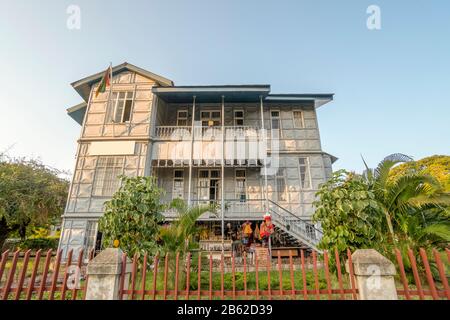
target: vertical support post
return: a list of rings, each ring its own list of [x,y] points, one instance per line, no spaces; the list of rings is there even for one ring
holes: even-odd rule
[[[398,298],[394,277],[396,274],[396,270],[393,263],[374,249],[361,249],[355,251],[351,256],[351,262],[347,261],[346,266],[347,272],[351,272],[350,263],[352,264],[359,295],[358,300],[397,300]]]
[[[191,146],[190,151],[189,168],[188,189],[188,206],[191,206],[191,193],[192,173],[193,152],[194,140],[194,128],[195,116],[196,100],[196,96],[193,96],[192,118],[191,125]]]
[[[265,204],[264,202],[265,211],[267,212],[269,208],[268,205],[268,192],[267,171],[267,153],[266,151],[264,162],[264,179],[265,199]],[[264,120],[264,114],[263,105],[262,94],[260,97],[260,107],[261,123],[261,127],[263,135],[263,143],[267,143],[265,127]],[[267,149],[267,144],[266,147]]]
[[[267,152],[265,153],[264,166],[264,184],[265,194],[264,192],[265,201],[264,203],[265,213],[269,213],[268,189],[267,170]],[[263,97],[264,96],[260,95],[260,109],[261,121],[261,125],[263,136],[263,141],[267,149],[267,142],[265,126],[264,121],[264,112],[263,101]],[[271,235],[269,235],[268,243],[269,255],[271,258],[272,254]]]
[[[225,152],[224,143],[225,132],[224,121],[224,97],[222,94],[221,112],[221,116],[222,138],[222,148],[221,169],[221,222],[222,244],[222,256],[224,252],[224,238],[225,234],[224,229],[224,213],[225,209],[224,188],[224,156],[224,150]]]

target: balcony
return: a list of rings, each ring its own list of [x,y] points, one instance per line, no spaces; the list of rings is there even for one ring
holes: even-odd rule
[[[188,140],[192,139],[192,126],[156,126],[154,137],[157,140],[167,140],[171,141]],[[262,131],[260,127],[256,126],[224,126],[225,134],[224,138],[226,141],[238,139],[249,139],[256,140],[262,138]],[[194,126],[194,140],[216,140],[222,138],[222,126]]]

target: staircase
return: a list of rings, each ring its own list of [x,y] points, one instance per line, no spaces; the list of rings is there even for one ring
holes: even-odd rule
[[[275,202],[268,200],[269,204],[269,211],[272,217],[272,222],[274,223],[275,227],[281,230],[291,237],[293,241],[299,242],[318,252],[322,253],[322,250],[318,249],[318,245],[322,236],[322,232],[319,230],[312,224],[308,222],[297,216],[288,210],[282,207]]]

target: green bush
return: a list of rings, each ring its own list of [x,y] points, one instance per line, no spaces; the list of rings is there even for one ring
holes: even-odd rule
[[[44,238],[31,238],[24,240],[20,242],[19,247],[21,249],[31,249],[36,250],[41,249],[46,250],[51,249],[56,250],[58,246],[59,237],[46,237]]]

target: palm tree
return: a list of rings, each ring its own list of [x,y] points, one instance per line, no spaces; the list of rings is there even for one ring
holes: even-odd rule
[[[450,232],[449,216],[450,194],[444,192],[440,183],[433,177],[420,171],[416,171],[394,178],[390,175],[391,169],[398,164],[411,161],[411,158],[403,154],[392,154],[381,161],[375,170],[369,169],[363,158],[367,170],[364,175],[374,193],[381,214],[384,215],[389,233],[394,247],[400,241],[414,246],[428,243],[439,244],[448,243]]]
[[[178,218],[167,225],[161,228],[159,236],[163,243],[163,251],[173,253],[179,252],[183,254],[191,248],[194,235],[198,233],[198,229],[196,223],[199,217],[206,212],[210,211],[214,211],[214,208],[210,206],[199,206],[189,207],[182,199],[176,199],[169,205],[172,209],[176,210],[178,214]]]

